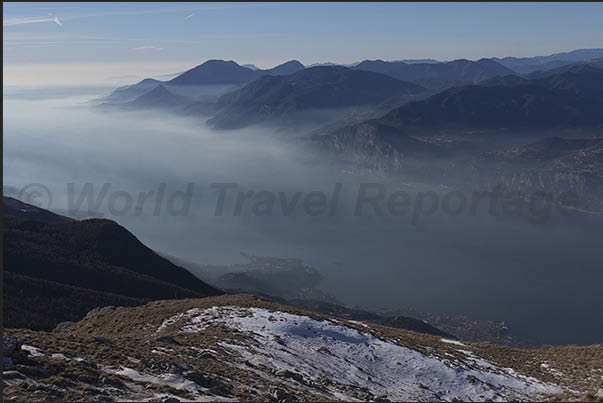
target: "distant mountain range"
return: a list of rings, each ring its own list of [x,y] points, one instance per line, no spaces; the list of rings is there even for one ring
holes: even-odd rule
[[[566,65],[603,57],[603,48],[597,48],[593,49],[580,49],[568,52],[562,52],[553,54],[546,56],[524,57],[493,57],[488,59],[500,64],[518,74],[528,74],[537,71],[543,71],[561,67]],[[426,64],[448,63],[451,61],[443,61],[430,58],[425,59],[406,59],[387,61],[384,62],[387,63]],[[347,64],[341,64],[329,62],[323,63],[314,63],[305,67],[326,66],[335,66],[354,67],[362,63],[358,62]]]
[[[526,57],[522,58],[513,57],[495,58],[491,59],[520,74],[528,74],[537,71],[542,71],[556,68],[575,63],[603,57],[603,47],[596,49],[581,49],[568,52],[558,53],[547,56]]]
[[[441,90],[455,85],[478,82],[496,76],[514,74],[527,74],[554,69],[576,63],[603,57],[603,49],[581,49],[570,52],[525,58],[510,57],[483,59],[472,61],[462,59],[444,62],[433,59],[404,59],[396,61],[370,60],[348,64],[339,64],[330,62],[310,64],[308,68],[322,66],[341,66],[382,73],[404,81],[411,81],[426,87]],[[148,78],[138,83],[118,88],[106,100],[115,103],[131,101],[162,83],[169,91],[171,85],[187,86],[192,85],[239,85],[248,83],[264,75],[286,75],[294,73],[305,68],[299,61],[292,60],[270,69],[260,69],[250,63],[242,66],[233,61],[209,60],[168,80],[164,81]]]
[[[603,70],[603,57],[569,64],[563,66],[548,70],[541,70],[522,76],[528,79],[534,79],[543,78],[563,73],[570,71],[575,73],[583,71],[587,71],[595,69]]]
[[[263,123],[293,125],[295,121],[313,122],[318,125],[342,121],[338,128],[378,117],[381,124],[396,128],[418,128],[429,131],[446,129],[461,130],[532,127],[548,128],[574,126],[591,127],[601,124],[600,74],[603,67],[603,58],[588,59],[601,53],[601,49],[589,49],[543,57],[468,60],[441,62],[431,59],[387,62],[382,60],[365,60],[348,68],[331,64],[306,68],[299,61],[291,61],[267,70],[246,68],[232,61],[210,60],[183,73],[167,82],[148,78],[136,84],[116,89],[100,106],[128,109],[161,109],[191,116],[203,117],[213,128],[232,129]],[[504,66],[519,62],[541,67],[528,74],[519,74]],[[566,64],[544,71],[558,61]],[[342,109],[351,107],[364,109],[346,112]],[[313,115],[299,115],[310,111],[320,111]],[[344,122],[353,115],[354,122]],[[567,64],[570,60],[587,60]]]
[[[530,190],[542,185],[548,191],[574,190],[590,208],[600,209],[597,203],[603,202],[603,170],[600,140],[560,141],[548,140],[511,153],[488,154],[483,158],[477,157],[489,147],[498,148],[496,142],[508,142],[513,137],[520,139],[524,134],[548,136],[570,129],[597,135],[603,127],[603,65],[595,60],[562,67],[540,78],[530,79],[514,75],[494,77],[480,83],[451,88],[419,101],[410,102],[393,110],[378,118],[343,126],[339,126],[317,130],[311,140],[318,148],[338,155],[340,160],[351,163],[360,170],[395,172],[408,172],[409,166],[404,164],[404,160],[423,161],[411,166],[422,179],[462,184],[472,182],[489,187],[499,180],[512,188],[518,184],[529,184]],[[481,134],[480,140],[471,141],[465,134]],[[518,163],[525,164],[517,170]]]
[[[354,69],[375,72],[387,75],[400,80],[413,82],[432,89],[440,89],[462,84],[471,83],[476,83],[492,77],[504,75],[515,74],[515,72],[495,62],[488,59],[481,59],[477,61],[471,61],[462,59],[443,63],[422,63],[386,62],[382,60],[366,60],[354,67]]]
[[[408,64],[413,64],[426,63],[433,64],[442,63],[442,61],[435,60],[435,59],[428,58],[426,59],[408,59],[396,60],[392,62],[402,62]]]
[[[304,110],[338,108],[353,106],[376,104],[396,95],[410,95],[419,93],[424,90],[421,86],[399,80],[377,73],[355,70],[343,67],[312,67],[287,76],[265,76],[242,88],[223,96],[218,100],[217,107],[219,111],[208,123],[216,128],[237,128],[289,117],[296,112]]]
[[[264,70],[242,66],[233,61],[213,60],[209,60],[204,63],[182,73],[168,81],[161,81],[150,78],[145,79],[135,84],[121,87],[112,92],[109,96],[104,99],[105,103],[117,104],[134,101],[133,100],[160,85],[171,91],[176,87],[195,86],[228,86],[245,84],[265,75],[288,75],[305,68],[299,61],[289,61],[273,68]]]
[[[595,66],[579,64],[573,68],[561,73],[534,80],[524,80],[513,76],[495,79],[482,85],[470,85],[452,88],[430,97],[424,101],[412,102],[394,110],[379,119],[380,123],[399,128],[446,129],[463,129],[468,130],[502,128],[512,128],[591,127],[603,124],[603,70]]]
[[[305,68],[320,67],[338,66],[345,67],[353,67],[360,63],[361,62],[357,62],[349,64],[344,64],[329,62],[324,62],[322,63],[316,63],[305,66],[307,67]]]

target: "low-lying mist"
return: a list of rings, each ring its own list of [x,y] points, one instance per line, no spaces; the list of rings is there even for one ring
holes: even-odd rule
[[[242,262],[241,251],[256,255],[298,257],[325,275],[321,288],[347,304],[373,308],[409,307],[428,312],[471,315],[477,318],[506,320],[519,336],[545,343],[600,344],[602,333],[600,286],[603,282],[601,239],[602,221],[596,217],[526,207],[522,216],[491,213],[485,200],[473,213],[467,205],[461,212],[443,207],[447,189],[413,183],[410,179],[353,174],[292,136],[262,128],[215,132],[194,119],[152,112],[100,113],[91,108],[88,101],[103,94],[96,88],[74,90],[31,92],[23,90],[4,93],[4,195],[31,196],[28,202],[76,217],[99,216],[116,220],[156,251],[201,264],[229,264]],[[430,190],[437,194],[438,208],[432,209],[424,194]],[[406,204],[391,194],[407,191],[410,198]],[[384,214],[380,217],[371,200],[375,199]],[[407,213],[398,214],[405,204]]]

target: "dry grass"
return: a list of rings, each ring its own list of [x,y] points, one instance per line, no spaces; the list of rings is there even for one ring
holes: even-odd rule
[[[12,329],[7,331],[48,353],[60,352],[69,358],[85,357],[87,362],[68,361],[36,356],[36,361],[51,373],[46,378],[37,376],[38,381],[48,385],[47,397],[69,400],[102,396],[102,390],[123,388],[120,378],[106,373],[91,362],[113,367],[127,366],[145,374],[155,369],[159,373],[174,364],[193,369],[208,376],[218,392],[243,400],[267,400],[273,387],[279,387],[309,401],[320,401],[326,399],[318,387],[314,389],[297,387],[289,383],[263,379],[248,363],[240,362],[236,365],[220,360],[208,359],[195,354],[190,347],[215,350],[222,358],[233,353],[221,347],[218,342],[253,343],[249,336],[220,325],[211,326],[198,333],[178,333],[178,324],[165,327],[161,332],[155,333],[165,319],[190,309],[229,305],[260,308],[308,316],[317,320],[335,320],[327,316],[276,303],[257,296],[243,294],[197,299],[154,301],[144,306],[121,308],[87,318],[64,330],[51,333]],[[463,360],[467,356],[459,350],[470,350],[477,356],[510,368],[521,374],[567,387],[576,391],[562,396],[551,396],[549,400],[578,400],[601,401],[601,395],[597,395],[603,388],[603,345],[581,347],[571,346],[534,349],[523,349],[485,343],[464,342],[465,347],[443,342],[440,337],[372,324],[367,327],[351,322],[345,322],[363,333],[369,331],[377,336],[426,354],[448,359],[452,357]],[[5,390],[5,396],[29,400],[41,400],[32,391],[9,385]],[[189,399],[188,392],[168,390],[174,395]],[[172,336],[175,343],[159,341],[160,336]],[[160,390],[167,388],[155,385]],[[129,359],[134,356],[138,362]]]

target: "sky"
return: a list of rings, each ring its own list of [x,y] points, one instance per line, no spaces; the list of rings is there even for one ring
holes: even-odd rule
[[[130,81],[135,78],[180,72],[210,59],[234,60],[241,64],[251,63],[265,69],[293,58],[307,64],[321,62],[350,63],[367,59],[396,60],[418,58],[432,58],[440,60],[467,59],[500,56],[537,56],[583,48],[603,48],[603,3],[3,3],[3,48],[5,80],[9,84],[88,81],[109,82]]]

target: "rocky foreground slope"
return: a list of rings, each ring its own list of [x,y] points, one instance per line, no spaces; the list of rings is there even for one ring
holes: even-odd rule
[[[140,307],[107,308],[93,312],[79,322],[51,332],[10,329],[5,330],[3,386],[5,399],[31,400],[208,401],[265,400],[280,401],[376,401],[526,400],[571,399],[597,400],[603,398],[603,346],[571,347],[525,350],[480,343],[469,343],[375,325],[343,320],[302,311],[252,295],[231,295],[199,299],[156,301]]]

